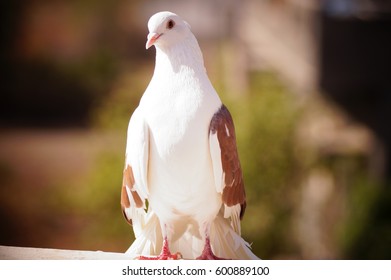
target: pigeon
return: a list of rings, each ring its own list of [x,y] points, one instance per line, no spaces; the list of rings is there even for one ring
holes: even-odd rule
[[[252,252],[250,246],[241,236],[240,221],[245,211],[246,201],[242,172],[237,149],[234,125],[230,112],[222,102],[208,78],[200,48],[189,24],[174,13],[166,11],[154,14],[148,21],[149,33],[147,37],[146,50],[155,45],[156,51],[156,58],[153,76],[129,122],[126,147],[125,163],[121,196],[121,207],[125,218],[133,227],[135,239],[126,253],[141,259],[163,260],[170,259],[258,259]]]

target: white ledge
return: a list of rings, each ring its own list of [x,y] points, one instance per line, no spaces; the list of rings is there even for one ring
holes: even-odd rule
[[[0,246],[0,259],[3,260],[64,260],[131,260],[135,257],[121,253],[94,251],[67,250],[59,249],[30,248],[24,247]]]

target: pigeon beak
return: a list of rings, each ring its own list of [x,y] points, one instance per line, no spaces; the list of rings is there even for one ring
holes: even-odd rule
[[[157,40],[159,39],[162,34],[155,33],[151,32],[153,33],[149,33],[147,37],[146,48],[147,49],[148,49],[153,45],[154,45]]]

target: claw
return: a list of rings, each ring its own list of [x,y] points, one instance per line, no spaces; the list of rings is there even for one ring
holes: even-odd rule
[[[138,259],[141,260],[176,260],[183,259],[182,254],[178,252],[172,255],[169,249],[168,242],[167,238],[164,238],[163,245],[161,253],[157,256],[153,257],[149,256],[139,256]]]
[[[195,259],[200,260],[226,260],[225,258],[221,258],[216,256],[213,252],[210,244],[210,240],[208,236],[205,241],[205,245],[203,250],[200,256]]]
[[[159,255],[155,257],[145,256],[139,256],[138,259],[141,260],[178,260],[183,258],[181,253],[178,252],[174,254],[168,253],[162,253]]]

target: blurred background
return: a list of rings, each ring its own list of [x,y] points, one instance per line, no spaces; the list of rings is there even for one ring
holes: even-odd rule
[[[123,0],[14,0],[2,1],[0,11],[0,93],[0,245],[7,245],[124,252],[133,240],[133,231],[123,219],[119,205],[127,126],[129,119],[152,75],[155,50],[145,50],[148,18],[157,11],[168,10],[178,13],[190,23],[203,51],[207,69],[212,82],[234,117],[248,201],[242,228],[244,238],[250,242],[256,255],[265,259],[391,259],[391,2],[386,0],[204,0],[200,1],[166,0],[135,1]]]

